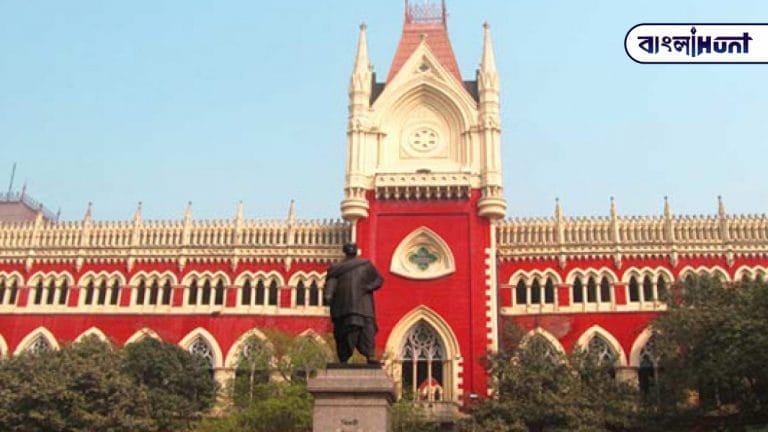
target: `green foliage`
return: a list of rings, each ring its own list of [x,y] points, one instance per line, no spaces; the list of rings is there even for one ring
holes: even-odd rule
[[[648,398],[650,416],[658,430],[704,424],[713,429],[741,430],[747,424],[765,424],[768,420],[768,341],[768,285],[762,281],[748,281],[725,287],[717,278],[693,277],[675,287],[672,298],[668,303],[668,311],[655,321],[655,349],[659,358],[659,382]]]
[[[209,366],[204,359],[189,353],[175,345],[150,338],[145,338],[140,341],[129,345],[123,350],[125,358],[122,369],[146,394],[149,402],[150,417],[154,420],[159,430],[175,430],[188,428],[189,422],[199,417],[215,403],[216,387]]]
[[[600,366],[594,356],[577,351],[569,358],[555,350],[544,337],[533,336],[521,345],[521,332],[516,328],[507,329],[501,349],[487,357],[487,366],[491,377],[495,397],[475,404],[470,410],[472,418],[460,424],[460,430],[505,432],[518,431],[587,431],[596,432],[628,428],[632,427],[637,398],[636,393],[630,385],[617,383],[606,366]]]
[[[148,417],[148,407],[146,395],[120,370],[122,355],[107,343],[92,335],[79,343],[68,345],[58,351],[48,351],[37,354],[24,354],[0,362],[0,430],[7,431],[42,432],[71,431],[152,431],[152,422]]]
[[[423,406],[410,400],[402,399],[393,405],[391,413],[392,417],[392,432],[436,432],[438,428],[436,423],[430,420]]]

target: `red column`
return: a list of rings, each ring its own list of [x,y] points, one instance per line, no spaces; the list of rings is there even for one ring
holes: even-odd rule
[[[67,307],[77,307],[79,302],[79,298],[81,290],[82,290],[81,287],[75,285],[70,288],[67,301]]]
[[[558,306],[570,306],[570,286],[566,284],[562,284],[558,286]]]
[[[236,286],[231,286],[226,289],[226,298],[225,303],[226,307],[236,307],[237,305],[238,290]]]
[[[125,286],[121,288],[119,305],[122,307],[126,307],[130,306],[131,299],[132,287],[128,286]]]
[[[617,305],[627,305],[626,290],[626,285],[622,283],[616,283],[614,286],[614,295],[615,301]]]
[[[178,307],[183,305],[184,291],[184,286],[175,286],[174,288],[173,286],[172,306]]]
[[[26,286],[24,286],[19,289],[17,301],[17,307],[26,307],[29,301],[30,289],[30,287]]]
[[[509,307],[513,306],[512,301],[512,289],[510,285],[506,284],[499,284],[499,307]]]
[[[291,286],[284,286],[280,287],[279,294],[279,306],[282,308],[291,308]]]

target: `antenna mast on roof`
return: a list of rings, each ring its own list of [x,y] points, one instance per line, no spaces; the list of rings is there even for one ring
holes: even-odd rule
[[[10,197],[10,195],[12,192],[15,175],[16,169],[17,164],[14,161],[12,168],[12,172],[10,178],[9,186],[8,191],[8,197]]]

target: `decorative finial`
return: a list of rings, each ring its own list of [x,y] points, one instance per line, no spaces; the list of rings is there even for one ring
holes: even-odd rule
[[[718,213],[720,216],[724,216],[726,212],[722,197],[721,195],[718,195]]]
[[[295,224],[296,219],[295,210],[295,200],[291,199],[289,206],[289,210],[287,218],[287,222],[290,224]]]
[[[359,27],[360,30],[363,31],[367,30],[367,24],[364,22],[362,22]]]
[[[671,208],[669,203],[668,196],[665,195],[664,198],[664,215],[667,217],[671,216]]]
[[[134,219],[134,223],[141,223],[142,219],[142,212],[143,204],[140,200],[137,204],[137,207],[134,216],[133,221]]]
[[[188,204],[185,211],[184,218],[185,221],[191,221],[192,217],[192,202],[188,200]]]
[[[555,216],[558,220],[559,219],[562,217],[562,211],[559,197],[556,197],[555,200],[556,203],[555,208]]]
[[[612,218],[615,218],[617,216],[617,212],[615,200],[614,196],[610,196],[610,214]]]
[[[87,208],[84,216],[84,220],[87,221],[91,221],[92,219],[92,202],[89,201],[87,205]]]
[[[26,180],[23,184],[21,194],[21,199],[23,200],[24,196],[25,197],[27,189],[27,183]]]
[[[487,20],[483,24],[483,28],[487,30],[488,29],[490,29],[490,25]]]
[[[235,219],[238,221],[242,221],[244,218],[244,204],[242,200],[240,200],[237,205]]]

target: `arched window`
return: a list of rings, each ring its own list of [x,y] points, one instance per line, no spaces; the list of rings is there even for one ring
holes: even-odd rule
[[[517,284],[515,290],[515,305],[523,305],[527,304],[527,288],[525,282],[521,279]]]
[[[27,349],[28,352],[32,354],[39,354],[48,351],[52,350],[52,347],[48,340],[42,335],[38,335],[30,345]]]
[[[0,305],[5,304],[6,290],[6,283],[4,279],[0,279]]]
[[[618,360],[618,355],[607,340],[602,335],[596,334],[590,340],[587,349],[588,353],[594,358],[599,366],[614,366]]]
[[[555,304],[555,290],[554,283],[551,277],[548,277],[546,281],[544,290],[545,296],[545,304]]]
[[[638,380],[639,388],[644,394],[648,394],[655,386],[658,379],[658,366],[659,360],[655,352],[655,341],[656,335],[650,337],[641,350],[639,355]]]
[[[165,305],[170,305],[171,303],[172,289],[170,282],[171,281],[166,281],[163,286],[162,291],[162,304]]]
[[[241,290],[241,305],[251,305],[252,299],[252,292],[253,288],[250,280],[246,280]]]
[[[55,280],[51,279],[49,282],[46,292],[46,302],[44,302],[48,305],[53,305],[55,300],[56,286]]]
[[[256,304],[259,305],[263,305],[265,304],[264,299],[265,301],[265,291],[266,291],[264,283],[262,280],[259,280],[256,285]]]
[[[94,295],[95,291],[94,282],[90,281],[86,287],[85,291],[85,295],[84,304],[87,305],[92,305],[94,300]]]
[[[202,304],[205,305],[210,305],[211,303],[211,284],[209,280],[205,280],[203,284],[202,293]]]
[[[554,363],[561,361],[561,357],[558,351],[550,341],[544,336],[540,334],[535,334],[530,337],[526,343],[526,345],[531,344],[535,344],[539,347],[542,347],[544,350],[544,357],[551,362]]]
[[[445,382],[444,372],[445,352],[442,342],[434,329],[425,322],[419,321],[406,334],[400,357],[402,368],[402,385],[404,395],[411,397],[415,400],[436,401],[446,399],[444,388]]]
[[[609,280],[606,276],[603,276],[600,283],[600,303],[610,303],[612,298],[612,294],[611,290],[612,286]]]
[[[18,289],[16,280],[14,280],[9,283],[4,279],[0,279],[0,305],[15,305],[16,301],[17,293]]]
[[[597,303],[597,286],[594,276],[589,276],[587,284],[587,303]]]
[[[217,305],[223,305],[224,301],[224,288],[223,281],[219,280],[216,285],[215,287],[214,294],[214,304]]]
[[[191,305],[195,305],[197,304],[198,292],[198,287],[197,280],[193,280],[189,288],[188,304]]]
[[[537,279],[536,277],[531,285],[531,304],[535,304],[537,305],[541,303],[541,288],[538,277]]]
[[[668,297],[667,284],[667,283],[663,276],[659,275],[657,279],[657,292],[658,300],[662,301],[666,301]]]
[[[66,279],[64,279],[59,290],[59,295],[58,304],[61,305],[65,305],[67,301],[69,291],[68,287],[68,283]]]
[[[268,304],[271,306],[276,306],[278,301],[278,288],[277,283],[274,279],[270,284],[269,288],[268,297]]]
[[[120,289],[119,283],[116,279],[112,285],[111,290],[110,288],[109,303],[111,305],[117,305],[119,301],[119,297]]]
[[[655,300],[654,292],[653,287],[653,282],[650,276],[646,275],[643,279],[643,300],[646,302],[651,302]]]
[[[194,355],[198,356],[205,359],[211,370],[214,366],[214,356],[213,351],[210,345],[201,337],[197,337],[189,347],[189,352]]]
[[[100,285],[98,291],[98,305],[105,305],[106,303],[107,288],[107,284],[106,280],[103,280]]]
[[[629,301],[632,302],[639,302],[640,299],[639,294],[639,285],[635,276],[630,277],[629,286]]]
[[[318,306],[320,305],[319,296],[319,289],[316,281],[312,281],[309,288],[309,305],[312,306]]]
[[[297,285],[296,290],[296,305],[299,306],[305,306],[306,298],[306,289],[303,280],[300,280]]]
[[[157,279],[153,280],[150,286],[149,293],[149,299],[148,304],[153,306],[158,304],[159,290],[159,285]]]
[[[142,279],[139,284],[137,288],[136,297],[136,304],[139,305],[144,305],[146,294],[146,284],[145,280]]]
[[[580,277],[576,277],[573,283],[572,288],[572,303],[583,303],[584,299],[583,285],[582,281]]]

